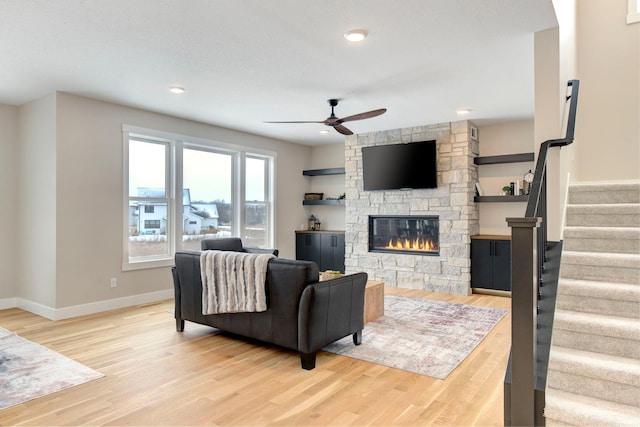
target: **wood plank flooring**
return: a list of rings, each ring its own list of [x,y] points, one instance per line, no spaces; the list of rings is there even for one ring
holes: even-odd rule
[[[187,322],[184,334],[175,332],[173,300],[59,321],[51,321],[19,309],[0,310],[0,326],[76,360],[105,374],[103,378],[0,411],[0,425],[225,425],[316,426],[503,425],[503,382],[510,346],[510,314],[505,316],[469,357],[444,380],[436,379],[324,352],[319,353],[315,370],[302,371],[298,355],[290,351],[224,335],[211,328]],[[510,298],[476,294],[466,297],[387,287],[384,293],[510,309]]]

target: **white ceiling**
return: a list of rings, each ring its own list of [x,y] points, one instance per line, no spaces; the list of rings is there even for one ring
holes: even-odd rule
[[[20,105],[56,91],[91,97],[293,142],[312,145],[342,142],[343,136],[334,131],[321,136],[322,124],[267,124],[262,121],[299,120],[324,120],[329,114],[328,98],[340,98],[335,114],[340,117],[385,107],[389,112],[373,119],[345,123],[353,132],[359,133],[459,120],[455,109],[464,108],[473,110],[466,117],[480,124],[533,117],[533,32],[557,26],[551,0],[102,0],[0,0],[0,104]],[[357,46],[342,38],[347,29],[366,28],[370,36]],[[188,89],[182,96],[169,93],[167,89],[172,84]]]

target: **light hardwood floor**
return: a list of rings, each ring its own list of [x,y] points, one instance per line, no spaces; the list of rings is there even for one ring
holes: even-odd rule
[[[436,379],[324,352],[319,353],[315,370],[302,371],[297,353],[218,334],[211,328],[187,322],[184,333],[177,333],[172,313],[173,301],[165,302],[140,306],[55,322],[18,309],[0,310],[0,326],[76,360],[105,374],[103,378],[0,411],[0,425],[271,425],[275,426],[364,425],[503,425],[503,382],[510,346],[510,314],[505,316],[469,357],[444,380]],[[510,298],[482,295],[465,297],[386,287],[385,293],[510,309]]]

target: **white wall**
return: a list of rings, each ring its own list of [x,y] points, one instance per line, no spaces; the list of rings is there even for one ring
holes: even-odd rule
[[[573,180],[583,182],[609,180],[640,180],[640,23],[626,24],[627,0],[579,0],[577,4],[578,76],[581,81],[581,90],[576,129],[576,159]]]
[[[479,150],[480,156],[488,156],[534,152],[535,148],[534,139],[534,125],[533,120],[524,120],[479,127]],[[504,203],[479,203],[480,227],[480,234],[510,235],[511,231],[506,222],[506,217],[521,217],[525,215],[526,202],[506,202]],[[500,195],[502,187],[516,180],[522,180],[525,173],[534,167],[534,162],[499,164],[478,166],[478,176],[485,195]]]
[[[19,142],[18,137],[18,108],[6,105],[0,105],[0,196],[2,200],[0,207],[0,234],[5,242],[0,247],[0,295],[0,300],[17,297],[17,262],[18,234],[17,230],[18,220],[18,184],[16,179],[18,171],[17,167]]]
[[[56,174],[56,94],[51,94],[41,99],[31,102],[20,107],[18,120],[19,138],[18,170],[17,174],[18,186],[18,278],[19,288],[17,296],[26,300],[37,307],[32,309],[40,312],[37,308],[55,307],[56,301],[56,260],[58,248],[56,244],[56,193],[57,189]]]
[[[276,246],[280,249],[282,257],[295,258],[295,229],[306,218],[301,202],[302,196],[307,189],[301,170],[309,168],[310,148],[271,139],[63,93],[58,93],[21,107],[19,116],[20,150],[20,198],[19,209],[21,220],[20,283],[19,296],[27,301],[27,310],[34,304],[48,309],[41,312],[46,315],[53,310],[79,306],[172,289],[170,268],[161,268],[122,272],[122,224],[123,158],[122,125],[127,124],[277,152],[276,191]],[[118,277],[118,288],[111,289],[109,281],[111,277]],[[43,213],[42,206],[52,206],[52,211]]]
[[[310,148],[127,107],[61,93],[58,98],[58,252],[58,307],[81,304],[94,301],[172,288],[170,269],[166,268],[121,272],[122,244],[122,123],[240,145],[260,148],[277,152],[276,193],[276,246],[280,249],[282,257],[291,258],[295,257],[295,243],[294,230],[304,216],[301,198],[306,189],[301,170],[307,168]],[[119,286],[113,290],[109,285],[109,277],[119,277]],[[92,214],[78,215],[78,202]]]
[[[344,147],[344,143],[311,147],[310,169],[332,168],[345,166]],[[312,214],[321,220],[321,228],[327,230],[345,230],[345,206],[319,205],[305,206],[306,217]],[[331,197],[336,198],[345,192],[345,175],[329,175],[327,176],[303,177],[309,184],[309,192],[315,192],[324,193],[324,197]]]
[[[535,78],[535,108],[534,131],[536,161],[540,145],[547,140],[561,138],[564,134],[561,121],[562,116],[561,103],[567,81],[561,81],[560,70],[560,62],[559,27],[535,33],[534,38]],[[560,241],[562,212],[559,202],[562,191],[560,173],[560,149],[555,148],[548,151],[547,158],[547,215],[548,239],[552,241]]]
[[[581,81],[577,114],[575,141],[572,146],[551,150],[548,159],[548,233],[550,240],[560,240],[568,173],[573,182],[640,180],[640,28],[640,24],[626,24],[627,0],[609,0],[605,2],[598,0],[559,0],[554,2],[560,27],[535,33],[535,140],[537,145],[546,140],[565,136],[563,112],[566,107],[563,101],[567,80],[575,78]]]

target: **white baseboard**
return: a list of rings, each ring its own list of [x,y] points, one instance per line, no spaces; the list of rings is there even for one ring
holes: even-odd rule
[[[7,298],[5,299],[0,299],[0,310],[6,309],[13,308],[17,307],[17,298]]]
[[[55,318],[55,309],[51,307],[22,298],[17,298],[17,307],[24,310],[51,320],[59,320]]]
[[[17,307],[48,319],[53,320],[60,320],[112,310],[127,307],[170,299],[174,297],[174,289],[168,289],[160,291],[107,300],[100,301],[57,309],[50,307],[21,298],[12,298],[0,300],[0,309],[12,308]]]

